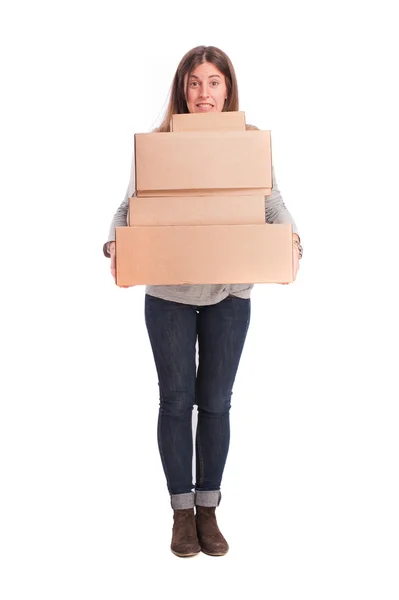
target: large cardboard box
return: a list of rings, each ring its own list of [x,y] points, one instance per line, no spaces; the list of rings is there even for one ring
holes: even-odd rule
[[[260,224],[265,223],[265,196],[212,196],[192,197],[176,196],[174,197],[151,197],[143,198],[133,197],[129,198],[128,225],[133,226],[196,225],[228,224]]]
[[[228,112],[191,113],[181,114],[173,114],[171,122],[171,131],[175,132],[192,131],[245,131],[246,127],[245,113],[242,111],[232,111]]]
[[[135,134],[135,181],[137,197],[160,196],[269,195],[272,189],[272,176],[271,143],[270,131],[246,131],[147,133]]]
[[[138,285],[169,285],[253,283],[293,282],[292,242],[292,226],[288,224],[263,224],[259,225],[227,225],[132,227],[116,227],[116,283],[121,286]]]

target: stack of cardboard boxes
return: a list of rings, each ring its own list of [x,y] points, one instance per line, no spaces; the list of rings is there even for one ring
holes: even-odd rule
[[[129,199],[128,227],[116,227],[116,283],[121,286],[132,285],[166,285],[293,282],[292,247],[292,226],[288,224],[265,224],[265,203],[272,190],[272,168],[270,131],[246,130],[245,113],[237,112],[173,115],[170,132],[135,134],[135,195]]]

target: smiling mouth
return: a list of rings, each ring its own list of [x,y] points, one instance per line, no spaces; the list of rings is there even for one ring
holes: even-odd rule
[[[196,105],[199,108],[206,109],[213,108],[214,105],[209,103],[200,103]]]

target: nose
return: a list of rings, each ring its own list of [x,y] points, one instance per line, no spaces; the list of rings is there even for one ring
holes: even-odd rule
[[[207,83],[203,83],[201,87],[201,89],[200,94],[201,98],[208,98],[209,96],[209,88]]]

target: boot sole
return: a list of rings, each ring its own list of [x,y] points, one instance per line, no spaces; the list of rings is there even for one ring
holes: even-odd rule
[[[202,553],[203,553],[209,556],[213,556],[216,557],[220,556],[224,556],[228,553],[228,549],[226,552],[218,553],[212,553],[207,551],[203,549],[201,549]]]
[[[200,549],[199,551],[186,554],[180,553],[177,552],[172,549],[171,548],[171,552],[176,556],[184,558],[187,558],[195,556],[199,555],[201,551]]]

